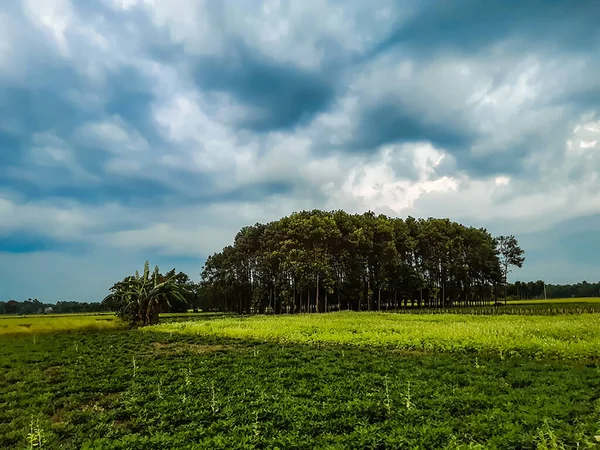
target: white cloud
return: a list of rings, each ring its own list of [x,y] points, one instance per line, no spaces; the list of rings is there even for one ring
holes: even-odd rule
[[[67,56],[69,53],[68,39],[66,33],[72,22],[73,18],[72,5],[70,0],[46,0],[42,1],[28,0],[24,0],[24,8],[27,15],[37,26],[47,29],[55,42],[59,51],[62,56]]]
[[[11,20],[8,14],[0,12],[0,75],[10,70],[11,66],[11,61],[14,55],[12,37],[14,32],[11,25]]]
[[[412,209],[416,200],[422,196],[432,192],[443,192],[456,190],[460,183],[459,179],[446,176],[435,176],[435,169],[444,157],[444,153],[434,148],[430,145],[417,144],[401,146],[385,146],[379,150],[379,157],[371,162],[359,165],[351,170],[339,187],[335,186],[329,190],[329,204],[331,208],[336,208],[335,204],[341,204],[352,210],[364,210],[371,209],[383,211],[396,215],[404,215]],[[395,153],[405,153],[412,161],[413,165],[417,172],[417,179],[403,179],[397,176],[392,169],[391,163]]]
[[[172,223],[159,222],[146,227],[132,229],[117,232],[109,236],[108,243],[119,249],[130,249],[141,250],[156,249],[163,254],[194,256],[207,255],[220,250],[223,246],[232,241],[232,230],[211,226],[190,226],[182,227]]]
[[[494,181],[497,187],[498,186],[504,186],[509,184],[511,180],[510,177],[504,176],[498,176],[500,177],[496,177]]]
[[[117,155],[125,153],[136,152],[143,152],[148,150],[149,146],[144,137],[135,129],[130,125],[125,122],[117,115],[113,116],[101,121],[85,123],[76,130],[74,138],[82,144],[111,152]]]
[[[73,202],[62,202],[58,205],[48,201],[40,202],[19,202],[8,197],[4,197],[0,195],[0,231],[7,233],[33,232],[45,236],[64,241],[81,240],[84,236],[84,230],[93,228],[94,223],[84,209],[76,208]],[[85,239],[90,238],[85,235]]]
[[[134,7],[145,8],[157,28],[168,30],[170,38],[175,42],[182,44],[189,54],[205,56],[220,56],[235,58],[230,45],[237,40],[266,57],[279,62],[289,64],[309,70],[315,70],[328,61],[324,58],[341,57],[340,52],[361,53],[381,39],[398,23],[413,14],[413,9],[407,5],[401,9],[396,8],[391,0],[379,0],[366,5],[360,2],[347,2],[342,6],[335,7],[325,0],[308,0],[301,2],[281,0],[268,0],[259,5],[252,0],[215,2],[190,0],[174,0],[167,3],[153,0],[112,0],[113,7],[129,10]],[[328,42],[337,46],[326,54]]]

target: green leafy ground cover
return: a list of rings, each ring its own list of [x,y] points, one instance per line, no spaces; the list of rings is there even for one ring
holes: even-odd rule
[[[422,315],[379,313],[340,312],[339,313],[272,316],[230,317],[209,320],[168,323],[145,329],[160,332],[221,338],[268,341],[272,342],[321,345],[346,345],[446,352],[494,354],[501,357],[516,356],[538,358],[582,359],[598,360],[600,356],[600,314],[588,314],[553,316],[485,316],[448,314]]]
[[[600,412],[600,371],[594,361],[534,360],[517,357],[504,358],[474,354],[410,352],[381,347],[329,346],[237,340],[219,336],[160,332],[160,326],[150,331],[141,330],[3,337],[0,344],[0,448],[29,448],[42,442],[42,448],[152,449],[179,448],[234,449],[239,448],[362,448],[591,448],[596,442]],[[226,318],[210,321],[226,325]]]

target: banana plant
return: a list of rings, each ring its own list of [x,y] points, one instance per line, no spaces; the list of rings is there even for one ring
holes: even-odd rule
[[[169,308],[172,300],[178,300],[185,303],[185,286],[177,283],[173,275],[162,276],[157,265],[151,274],[148,261],[146,260],[142,276],[137,270],[134,276],[128,276],[123,280],[114,284],[109,295],[104,298],[102,302],[109,305],[117,311],[117,315],[131,324],[145,326],[158,323],[160,311],[164,308]]]

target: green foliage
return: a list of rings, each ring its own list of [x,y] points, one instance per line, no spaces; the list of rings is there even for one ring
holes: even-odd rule
[[[150,273],[148,260],[146,260],[142,276],[136,271],[135,275],[126,277],[123,281],[114,284],[111,288],[111,293],[101,302],[110,306],[120,318],[134,325],[146,326],[158,323],[160,311],[170,307],[173,300],[185,304],[186,280],[181,280],[185,274],[176,275],[174,270],[162,276],[157,265],[152,273]]]
[[[410,306],[446,307],[484,305],[496,299],[498,287],[503,281],[496,240],[484,229],[469,228],[446,219],[393,218],[371,212],[351,215],[343,211],[327,211],[314,210],[298,212],[270,223],[245,227],[234,237],[234,243],[208,258],[202,272],[201,300],[203,308],[244,313],[321,312],[344,309],[357,310],[387,310]]]
[[[464,354],[436,354],[372,348],[266,343],[164,333],[148,328],[107,333],[41,335],[34,346],[30,337],[3,338],[0,348],[0,449],[26,448],[41,435],[44,449],[149,449],[336,448],[353,449],[376,448],[504,449],[525,448],[591,448],[596,438],[600,411],[596,400],[600,387],[597,365],[565,361],[543,361]]]
[[[513,235],[508,236],[500,236],[495,239],[496,243],[496,249],[499,256],[501,270],[504,283],[504,297],[506,303],[507,297],[507,290],[508,286],[507,277],[511,266],[522,267],[525,260],[524,251],[520,248],[516,239]]]

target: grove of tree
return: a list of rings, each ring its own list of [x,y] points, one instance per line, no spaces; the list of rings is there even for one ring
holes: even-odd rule
[[[269,223],[243,227],[235,236],[233,244],[208,257],[202,272],[199,293],[203,306],[209,309],[256,313],[273,312],[277,313],[318,312],[346,309],[353,310],[383,310],[407,307],[442,307],[483,305],[495,302],[502,293],[507,271],[511,265],[522,266],[523,254],[514,236],[495,238],[485,229],[469,227],[444,219],[394,218],[369,212],[362,214],[350,214],[340,210],[331,212],[314,210],[298,212]]]

